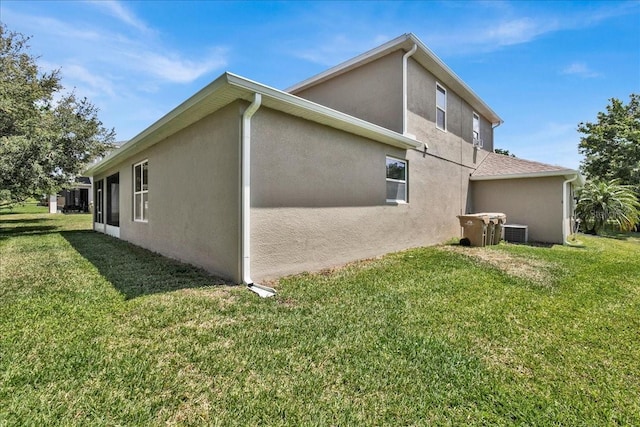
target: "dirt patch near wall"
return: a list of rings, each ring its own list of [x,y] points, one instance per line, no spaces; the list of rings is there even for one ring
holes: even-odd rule
[[[441,250],[458,253],[488,264],[506,273],[506,274],[530,281],[537,285],[545,287],[552,287],[554,282],[552,271],[556,265],[553,263],[534,258],[510,254],[499,250],[495,250],[485,247],[466,247],[453,245],[439,246]]]

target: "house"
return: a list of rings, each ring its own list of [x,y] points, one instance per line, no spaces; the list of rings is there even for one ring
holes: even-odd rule
[[[49,213],[63,212],[64,213],[73,211],[78,212],[89,212],[93,199],[92,185],[89,177],[80,176],[76,178],[74,182],[67,188],[63,189],[56,195],[49,196]]]
[[[94,177],[94,229],[160,253],[201,267],[235,281],[247,283],[308,270],[316,270],[407,248],[436,244],[461,234],[458,214],[483,210],[495,210],[487,200],[474,197],[473,190],[490,192],[492,183],[476,173],[487,158],[492,159],[494,129],[501,123],[500,117],[414,35],[409,33],[283,91],[226,72],[86,172]],[[562,224],[570,219],[573,208],[569,196],[557,201],[556,194],[541,194],[538,205],[562,203],[565,207],[552,222]],[[509,182],[523,182],[524,169]],[[566,175],[578,176],[576,171],[563,170]],[[562,241],[564,236],[554,234],[552,239]],[[511,191],[522,196],[516,184]]]

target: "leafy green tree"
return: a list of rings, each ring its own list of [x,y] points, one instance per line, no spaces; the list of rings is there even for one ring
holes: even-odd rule
[[[54,193],[72,181],[86,165],[112,148],[115,132],[104,128],[97,116],[97,108],[86,99],[79,99],[72,93],[62,94],[59,71],[44,74],[38,69],[36,58],[28,53],[28,38],[18,33],[8,31],[6,26],[0,24],[0,206],[22,202],[28,198]]]
[[[620,184],[636,186],[636,194],[640,194],[640,95],[631,93],[629,103],[625,105],[622,101],[612,98],[606,108],[606,112],[598,113],[596,122],[579,123],[578,131],[584,135],[579,144],[579,152],[585,156],[581,166],[582,172],[590,178],[608,181],[615,179],[619,180]]]
[[[611,181],[602,181],[598,180],[588,181],[578,194],[579,199],[576,208],[576,215],[584,226],[585,232],[592,234],[596,234],[604,228],[607,223],[613,224],[623,231],[631,231],[640,220],[640,204],[632,186],[620,184],[620,180],[616,179]]]
[[[510,153],[509,150],[505,149],[498,148],[494,149],[494,153],[508,156],[512,157],[516,157],[515,155]]]

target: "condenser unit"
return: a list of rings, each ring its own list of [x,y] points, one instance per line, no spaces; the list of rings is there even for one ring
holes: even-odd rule
[[[503,225],[504,240],[508,242],[517,243],[527,243],[528,239],[528,225],[508,224]]]

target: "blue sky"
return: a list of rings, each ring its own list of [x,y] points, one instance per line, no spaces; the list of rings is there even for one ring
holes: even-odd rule
[[[114,127],[119,140],[130,139],[226,70],[280,89],[284,88],[405,33],[412,31],[506,121],[495,131],[495,145],[524,158],[576,168],[579,164],[577,123],[594,120],[612,97],[628,100],[629,93],[640,93],[640,2],[551,2],[436,1],[422,2],[215,2],[19,1],[1,0],[0,19],[11,30],[31,36],[31,52],[40,56],[39,63],[44,70],[61,69],[63,86],[89,98],[100,110],[100,118],[107,127]]]

